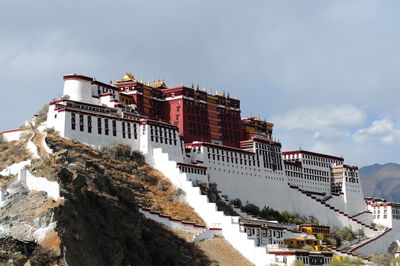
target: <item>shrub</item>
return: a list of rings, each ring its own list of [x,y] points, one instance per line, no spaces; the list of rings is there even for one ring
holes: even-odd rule
[[[398,249],[398,245],[396,241],[393,241],[389,247],[388,249],[388,253],[395,254],[395,253]]]
[[[322,241],[326,238],[323,237],[325,236],[320,233],[318,233],[316,237],[317,239]]]
[[[31,156],[30,152],[26,149],[25,144],[24,142],[20,141],[17,142],[15,141],[12,142],[0,143],[0,170],[1,170],[10,165],[23,161],[28,160]]]
[[[46,121],[47,120],[47,116],[49,107],[49,105],[47,104],[42,107],[42,108],[38,113],[34,120],[35,121],[35,125],[38,125]]]
[[[140,165],[143,165],[145,163],[145,159],[144,155],[139,151],[135,150],[133,151],[132,151],[131,155],[131,159],[136,162]]]
[[[200,191],[203,195],[207,195],[209,201],[215,203],[216,203],[217,207],[219,211],[223,211],[225,215],[235,216],[239,216],[238,215],[234,210],[231,205],[228,204],[223,200],[219,197],[218,191],[217,184],[213,183],[208,184],[200,181],[195,181],[196,185],[199,186]]]
[[[302,260],[296,260],[291,264],[294,266],[304,266],[304,264]]]
[[[108,155],[114,159],[117,160],[124,161],[128,161],[130,160],[132,151],[130,146],[125,144],[114,144],[116,145],[106,146],[101,148],[101,152]]]
[[[132,147],[126,144],[118,143],[120,144],[117,144],[106,146],[101,147],[101,152],[104,154],[108,155],[112,158],[116,160],[125,161],[134,161],[141,165],[145,162],[144,156],[138,151],[132,151]]]
[[[46,128],[45,131],[46,133],[57,136],[60,136],[58,131],[57,131],[53,128]]]
[[[355,234],[357,238],[365,237],[365,234],[363,230],[361,229],[357,230],[357,232]]]
[[[343,229],[336,232],[335,235],[336,236],[340,238],[341,240],[352,241],[356,238],[354,232],[353,233],[350,227],[344,227]]]
[[[230,201],[231,204],[234,204],[232,205],[238,208],[241,208],[242,207],[242,203],[240,199],[236,198],[236,199]]]
[[[334,238],[326,238],[324,241],[329,245],[333,246],[334,247],[338,247],[338,243],[336,239]]]
[[[385,254],[379,255],[373,255],[371,256],[371,260],[373,263],[373,265],[387,266],[391,266],[394,258],[394,255],[389,253]]]
[[[258,207],[254,204],[246,202],[248,203],[246,205],[242,207],[242,210],[249,214],[256,216],[259,216],[260,211],[259,207]]]
[[[3,134],[0,134],[0,143],[3,143],[4,142],[4,138]]]
[[[269,220],[276,220],[280,222],[284,221],[280,213],[277,211],[269,207],[264,206],[264,208],[260,211],[259,215],[262,219]]]
[[[348,257],[344,257],[340,258],[335,258],[330,261],[328,265],[335,266],[347,266],[360,265],[364,265],[364,263],[359,259],[352,259]]]

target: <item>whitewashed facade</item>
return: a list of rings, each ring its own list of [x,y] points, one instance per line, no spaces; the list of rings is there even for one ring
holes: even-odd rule
[[[179,134],[176,126],[163,122],[149,119],[138,114],[133,106],[120,105],[117,88],[80,75],[69,75],[64,84],[64,96],[50,103],[47,122],[47,127],[56,129],[62,137],[76,140],[97,147],[118,143],[128,144],[134,149],[142,152],[150,164],[159,170],[186,193],[186,199],[207,223],[208,227],[220,227],[225,238],[249,259],[258,265],[266,265],[265,261],[274,262],[275,257],[266,256],[265,249],[259,249],[263,244],[254,249],[254,241],[247,242],[249,236],[247,232],[235,231],[239,229],[239,222],[233,222],[232,218],[224,216],[215,210],[215,206],[198,195],[199,191],[197,187],[193,187],[194,182],[216,183],[222,194],[232,199],[238,198],[243,202],[250,202],[261,208],[267,206],[280,211],[286,210],[306,216],[314,216],[323,224],[340,227],[351,226],[353,230],[362,229],[368,237],[378,233],[369,226],[373,219],[364,200],[357,168],[344,165],[343,158],[306,152],[282,153],[281,144],[270,139],[255,139],[240,149],[210,143],[196,142],[184,145],[183,139]],[[237,243],[241,239],[246,242]],[[275,238],[276,245],[280,242]]]

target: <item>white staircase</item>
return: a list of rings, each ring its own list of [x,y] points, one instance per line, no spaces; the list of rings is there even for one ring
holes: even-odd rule
[[[245,257],[251,262],[257,265],[268,265],[273,262],[274,256],[268,255],[266,247],[256,247],[254,240],[248,239],[246,233],[240,232],[239,223],[239,217],[227,216],[222,212],[217,210],[216,204],[208,201],[208,197],[206,195],[202,195],[200,190],[198,187],[194,187],[191,181],[187,177],[185,173],[180,173],[179,169],[175,161],[170,161],[167,153],[164,153],[161,148],[155,148],[153,151],[153,159],[148,161],[154,162],[153,167],[160,171],[177,187],[181,189],[185,192],[185,198],[188,203],[200,216],[205,222],[209,228],[222,228],[222,234],[227,241]]]

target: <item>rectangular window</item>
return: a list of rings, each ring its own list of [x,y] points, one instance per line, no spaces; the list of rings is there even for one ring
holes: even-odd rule
[[[137,124],[135,123],[133,124],[134,132],[134,138],[137,139]]]
[[[130,123],[127,123],[127,126],[128,138],[131,139],[131,128]]]
[[[105,119],[105,135],[109,135],[109,123],[108,119]]]
[[[75,130],[76,128],[76,118],[74,113],[71,113],[71,126],[72,130]]]
[[[84,131],[84,116],[83,115],[79,115],[79,119],[80,131]]]
[[[102,122],[101,118],[98,118],[98,134],[102,134]]]
[[[116,121],[114,120],[112,120],[113,134],[113,136],[117,136]]]
[[[92,133],[92,123],[91,116],[87,116],[88,131],[88,133]]]
[[[125,122],[122,122],[122,135],[124,139],[126,136],[126,131]]]

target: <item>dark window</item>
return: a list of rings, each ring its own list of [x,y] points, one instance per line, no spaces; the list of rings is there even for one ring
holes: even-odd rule
[[[133,124],[134,130],[134,138],[137,139],[137,124]]]
[[[92,133],[92,123],[91,116],[87,116],[88,129],[88,133]]]
[[[105,119],[105,135],[109,135],[109,123],[108,119]]]
[[[122,135],[124,139],[126,136],[126,131],[125,122],[122,122]]]
[[[130,123],[127,123],[127,126],[128,138],[131,139],[131,128]]]
[[[102,123],[101,118],[98,118],[98,134],[102,134]]]
[[[75,130],[76,128],[76,118],[74,113],[71,113],[71,126],[72,130]]]
[[[113,134],[113,136],[117,136],[116,121],[114,120],[112,120]]]
[[[80,131],[84,131],[84,116],[83,115],[79,115],[79,119]]]

